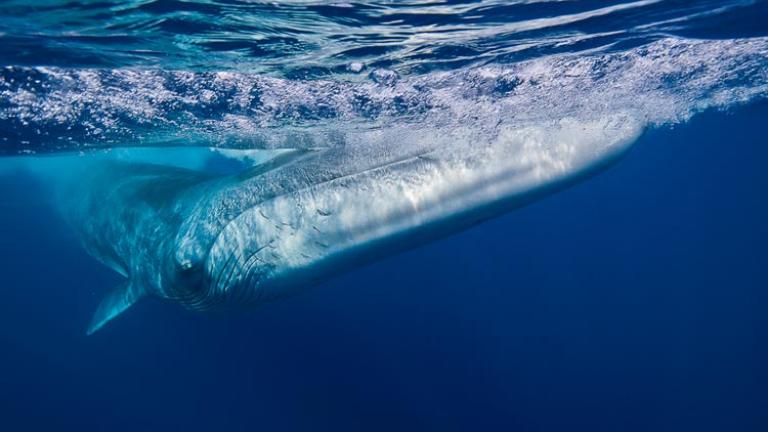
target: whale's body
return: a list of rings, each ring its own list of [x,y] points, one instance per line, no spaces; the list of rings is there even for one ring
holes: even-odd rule
[[[173,300],[192,310],[238,308],[276,299],[326,279],[345,270],[461,230],[525,204],[538,197],[564,187],[607,165],[621,155],[641,130],[625,118],[618,116],[596,122],[561,121],[543,128],[498,131],[492,139],[470,144],[471,136],[438,137],[426,131],[419,140],[382,142],[369,133],[359,140],[328,149],[285,151],[240,173],[221,176],[168,166],[119,162],[100,162],[88,167],[64,193],[64,214],[76,229],[89,253],[125,276],[127,281],[107,296],[98,309],[88,331],[92,333],[147,294]]]

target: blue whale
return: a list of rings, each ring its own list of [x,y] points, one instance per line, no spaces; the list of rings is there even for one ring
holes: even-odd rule
[[[60,186],[61,210],[91,255],[127,278],[102,300],[87,330],[91,334],[144,297],[151,295],[178,302],[187,309],[201,311],[251,306],[287,296],[346,270],[456,232],[523,205],[593,174],[619,158],[642,131],[638,123],[620,114],[593,121],[561,120],[549,125],[501,129],[481,141],[459,129],[441,134],[432,130],[379,133],[371,130],[347,138],[346,143],[328,148],[283,150],[236,173],[218,174],[161,164],[102,160],[79,164],[78,172]]]

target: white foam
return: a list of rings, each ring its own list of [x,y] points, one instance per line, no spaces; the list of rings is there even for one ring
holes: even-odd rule
[[[698,40],[666,38],[626,51],[567,54],[545,57],[511,65],[491,65],[383,81],[351,82],[322,80],[298,81],[232,72],[204,73],[151,70],[104,70],[8,67],[0,70],[0,99],[6,104],[0,111],[0,129],[5,131],[6,152],[68,150],[98,147],[150,145],[191,145],[249,149],[268,148],[324,147],[348,144],[347,135],[360,130],[385,129],[404,124],[420,129],[443,130],[468,126],[491,138],[502,127],[525,127],[572,117],[589,121],[621,111],[650,126],[684,121],[696,112],[712,108],[724,109],[768,95],[768,38],[729,40]]]

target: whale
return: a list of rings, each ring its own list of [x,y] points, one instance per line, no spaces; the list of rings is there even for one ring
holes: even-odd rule
[[[100,160],[79,162],[69,181],[60,181],[58,202],[61,212],[90,255],[126,278],[104,296],[86,330],[92,334],[147,296],[160,297],[194,311],[229,310],[252,307],[292,295],[356,267],[456,233],[565,188],[608,167],[625,153],[642,132],[640,124],[621,114],[596,119],[563,119],[542,125],[501,129],[479,137],[468,130],[412,129],[350,133],[340,144],[322,148],[284,148],[232,172],[219,173],[151,161]]]

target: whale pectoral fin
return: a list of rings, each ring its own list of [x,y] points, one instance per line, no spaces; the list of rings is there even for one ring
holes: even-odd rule
[[[114,289],[103,298],[92,318],[87,330],[89,336],[101,328],[108,322],[122,313],[139,300],[141,297],[140,291],[134,288],[130,282],[125,282]]]

